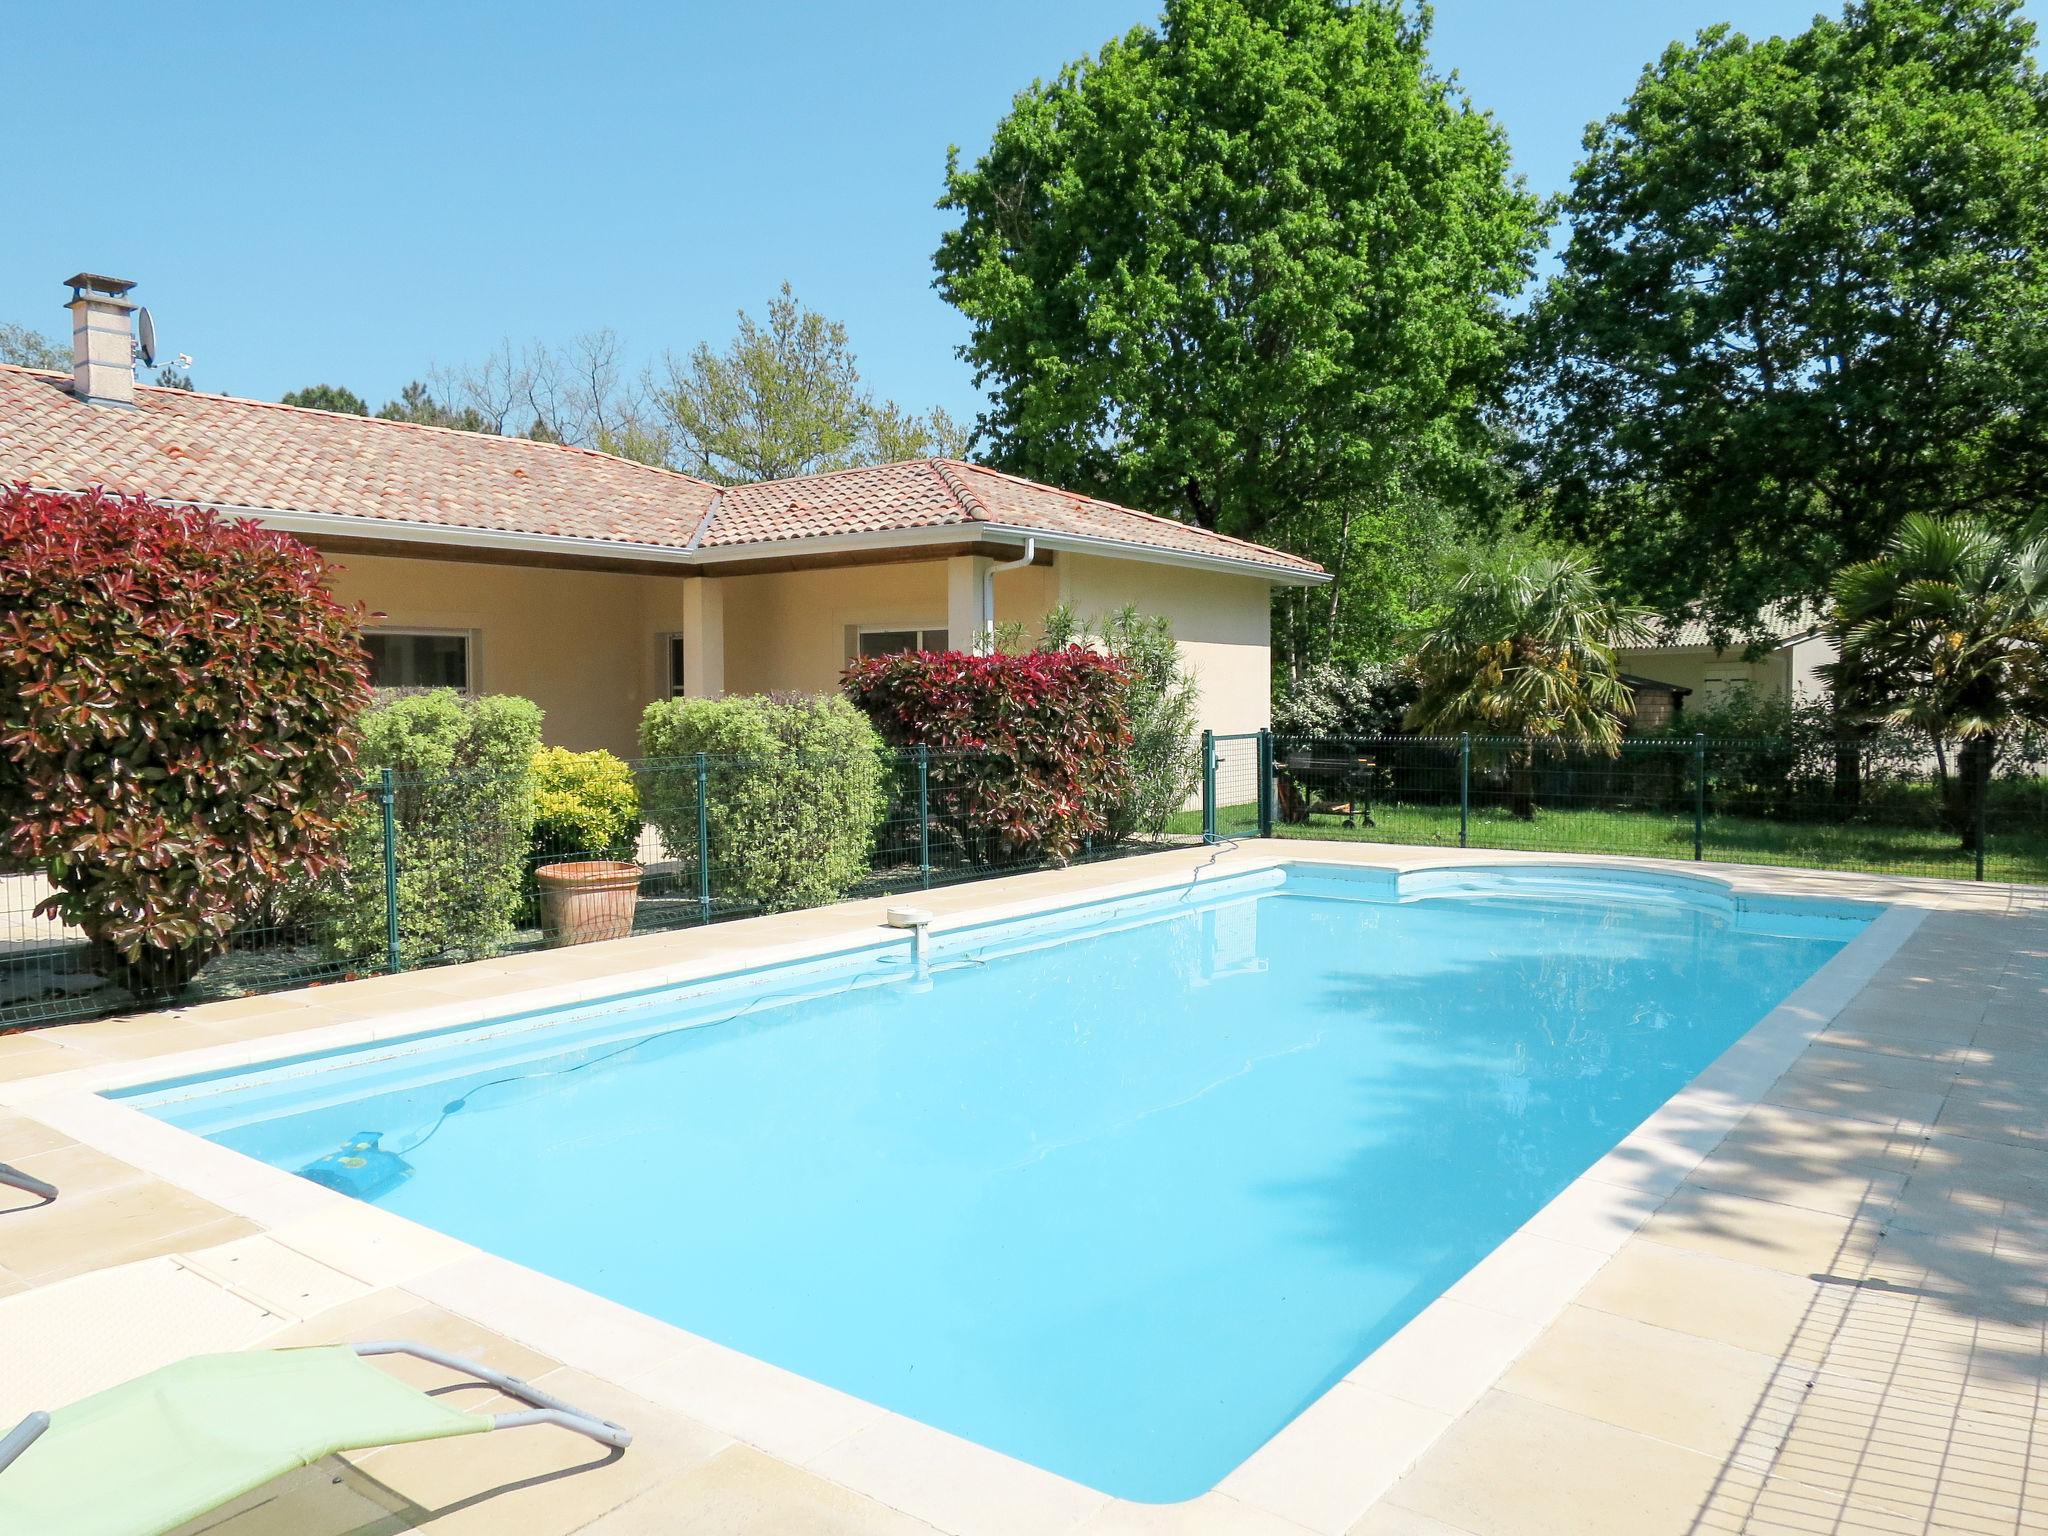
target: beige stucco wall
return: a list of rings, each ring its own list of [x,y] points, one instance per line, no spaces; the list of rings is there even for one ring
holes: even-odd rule
[[[666,577],[348,554],[332,557],[341,568],[329,585],[345,601],[363,601],[373,612],[369,627],[461,630],[471,632],[471,687],[478,692],[513,693],[533,699],[545,712],[544,738],[552,745],[633,754],[639,715],[646,702],[665,691],[665,661],[656,636],[681,628],[680,584]]]
[[[728,693],[754,693],[778,690],[825,691],[834,687],[848,656],[846,641],[848,627],[943,628],[948,622],[946,568],[941,560],[724,578],[726,634],[725,682]]]
[[[1685,711],[1698,711],[1745,682],[1760,694],[1785,695],[1790,681],[1787,651],[1772,651],[1754,661],[1745,661],[1739,649],[1719,654],[1705,647],[1619,649],[1615,655],[1622,671],[1692,689],[1691,695],[1684,700]]]
[[[338,596],[375,610],[372,626],[470,631],[473,689],[530,696],[546,711],[545,737],[551,744],[632,754],[640,711],[668,688],[662,636],[683,630],[683,578],[346,554],[332,585]],[[996,616],[1035,637],[1045,612],[1064,600],[1088,621],[1129,603],[1168,618],[1202,690],[1201,724],[1221,732],[1256,730],[1270,713],[1269,588],[1259,579],[1061,552],[1053,563],[997,573]],[[723,592],[726,693],[832,689],[848,656],[848,632],[861,627],[939,627],[948,622],[947,565],[943,560],[716,578]]]
[[[1263,580],[1153,564],[1061,553],[1055,566],[1060,597],[1087,623],[1128,604],[1165,617],[1173,624],[1175,637],[1200,686],[1199,724],[1219,733],[1254,731],[1269,725],[1271,704],[1270,589]]]

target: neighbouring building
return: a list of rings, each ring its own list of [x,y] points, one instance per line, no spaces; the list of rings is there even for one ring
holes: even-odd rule
[[[376,682],[523,694],[544,707],[551,744],[632,753],[638,716],[652,697],[829,689],[850,657],[913,648],[973,648],[1004,623],[1032,628],[1057,603],[1092,618],[1127,604],[1167,617],[1201,689],[1201,724],[1220,732],[1257,730],[1269,721],[1271,588],[1327,581],[1312,561],[965,462],[910,461],[729,488],[584,449],[136,384],[128,283],[82,273],[71,281],[75,364],[72,375],[0,366],[0,481],[62,491],[100,486],[175,506],[210,507],[303,537],[339,564],[333,590],[371,610],[368,641]]]
[[[1826,694],[1827,684],[1821,668],[1835,660],[1837,652],[1819,617],[1809,611],[1768,617],[1763,637],[1753,649],[1740,643],[1726,647],[1715,647],[1704,624],[1693,619],[1676,626],[1661,644],[1621,648],[1614,653],[1622,672],[1657,679],[1659,687],[1682,690],[1685,710],[1709,709],[1743,687],[1796,701]]]

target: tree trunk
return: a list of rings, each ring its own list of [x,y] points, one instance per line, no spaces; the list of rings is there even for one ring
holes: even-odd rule
[[[1958,771],[1952,781],[1945,799],[1949,811],[1950,829],[1960,838],[1963,850],[1977,852],[1989,792],[1996,749],[1996,738],[1988,733],[1971,736],[1964,742],[1958,755]]]
[[[1860,742],[1841,739],[1839,725],[1834,754],[1832,798],[1836,806],[1846,809],[1853,809],[1860,805],[1862,784]]]
[[[1535,794],[1536,772],[1533,749],[1526,744],[1516,748],[1510,760],[1509,785],[1511,814],[1518,820],[1534,822],[1536,814],[1536,798]]]

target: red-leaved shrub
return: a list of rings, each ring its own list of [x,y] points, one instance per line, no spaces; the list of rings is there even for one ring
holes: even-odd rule
[[[338,855],[343,814],[355,792],[355,717],[370,701],[359,616],[328,594],[322,557],[299,540],[248,523],[103,493],[38,493],[21,486],[0,490],[0,861],[41,866],[55,891],[36,908],[84,930],[131,988],[146,995],[182,986],[274,886],[323,873]]]
[[[1065,861],[1079,850],[1084,838],[1101,835],[1129,783],[1129,674],[1119,661],[1092,651],[1076,648],[1024,655],[914,652],[854,661],[844,672],[843,686],[892,746],[930,748],[935,815],[957,825],[970,857],[987,864],[1028,856]]]

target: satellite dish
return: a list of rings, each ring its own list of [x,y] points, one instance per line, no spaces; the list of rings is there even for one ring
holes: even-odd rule
[[[157,343],[153,318],[146,306],[137,310],[137,326],[141,359],[146,366],[155,366]]]

